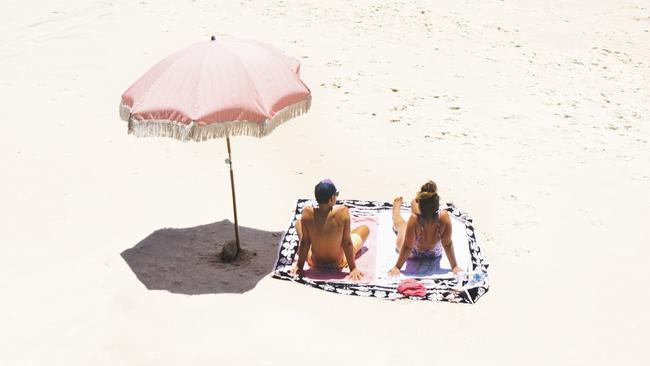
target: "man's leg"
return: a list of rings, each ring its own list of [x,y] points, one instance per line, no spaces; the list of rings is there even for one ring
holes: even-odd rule
[[[355,257],[363,246],[369,235],[369,229],[367,225],[362,225],[352,230],[350,235],[353,246],[353,253]],[[343,255],[338,265],[339,268],[344,268],[348,266],[348,263],[345,255]]]
[[[355,256],[363,246],[369,235],[369,226],[363,225],[358,227],[351,231],[351,237],[353,245]]]
[[[403,200],[402,197],[399,197],[394,199],[392,211],[393,226],[393,230],[397,233],[396,246],[398,251],[401,250],[404,242],[407,223],[406,222],[401,215],[401,205]]]

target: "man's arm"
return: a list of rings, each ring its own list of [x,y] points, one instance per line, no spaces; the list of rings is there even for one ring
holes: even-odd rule
[[[363,273],[359,271],[356,267],[354,248],[353,243],[351,237],[351,221],[348,207],[343,207],[341,212],[344,224],[344,228],[341,242],[343,251],[347,261],[348,265],[350,271],[349,278],[353,280],[358,280],[363,277]]]
[[[309,225],[304,225],[305,221],[310,223],[311,217],[310,213],[305,214],[305,209],[303,215],[299,222],[301,235],[299,244],[298,253],[298,259],[296,265],[292,269],[292,274],[295,275],[302,273],[307,256],[311,245],[311,241],[309,229]]]
[[[441,235],[441,239],[444,250],[453,272],[454,273],[462,272],[462,269],[458,266],[452,241],[451,237],[452,235],[452,225],[448,213],[447,215],[442,216],[439,224],[443,224],[444,230]]]

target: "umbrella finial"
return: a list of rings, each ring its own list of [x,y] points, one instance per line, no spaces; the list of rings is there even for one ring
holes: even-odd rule
[[[211,41],[215,41],[216,39],[216,38],[213,34],[211,37]]]

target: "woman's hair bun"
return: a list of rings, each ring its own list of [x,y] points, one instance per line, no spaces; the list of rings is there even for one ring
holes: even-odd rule
[[[436,183],[430,180],[421,186],[420,192],[417,193],[416,198],[420,211],[421,215],[425,217],[432,217],[437,220],[438,216],[439,204],[440,197],[438,196]]]
[[[429,192],[435,194],[437,194],[437,187],[436,183],[431,180],[429,180],[423,185],[421,187],[420,191],[423,192]]]

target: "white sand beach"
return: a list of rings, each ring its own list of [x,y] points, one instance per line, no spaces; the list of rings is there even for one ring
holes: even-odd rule
[[[336,364],[575,365],[648,364],[644,347],[650,327],[648,280],[650,193],[650,4],[642,0],[510,1],[108,1],[54,0],[47,2],[4,0],[0,32],[0,119],[4,126],[0,135],[0,365],[329,365]],[[160,228],[189,228],[233,218],[224,139],[198,143],[129,136],[117,112],[121,94],[152,65],[177,50],[213,36],[259,39],[301,60],[301,77],[313,92],[311,111],[284,124],[266,138],[234,137],[232,143],[240,225],[276,233],[287,228],[297,198],[311,198],[315,182],[328,177],[341,186],[341,198],[389,201],[399,195],[410,198],[427,179],[436,180],[443,202],[452,202],[472,215],[490,266],[490,291],[473,305],[415,301],[389,301],[338,295],[266,276],[247,293],[186,295],[145,288],[120,255]]]

